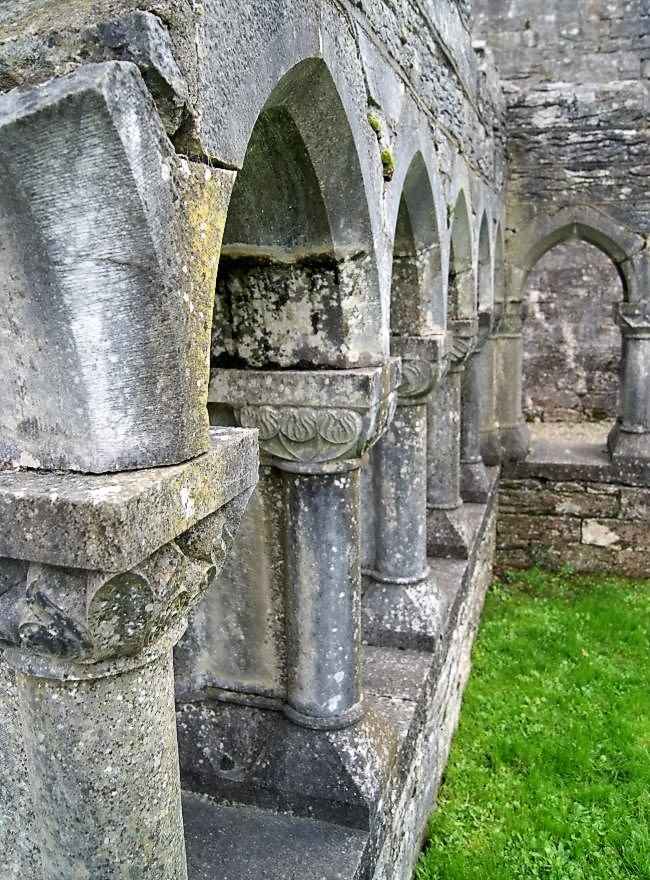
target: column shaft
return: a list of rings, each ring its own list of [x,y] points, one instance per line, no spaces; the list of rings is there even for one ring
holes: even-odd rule
[[[461,434],[461,495],[464,502],[483,503],[487,500],[489,493],[489,480],[481,453],[480,423],[481,419],[481,351],[476,351],[468,359],[462,379]]]
[[[460,418],[462,370],[452,368],[438,385],[431,397],[428,408],[427,443],[427,503],[429,508],[442,509],[455,509],[463,503],[460,494]]]
[[[496,370],[497,392],[496,397],[497,417],[502,455],[503,459],[513,461],[524,459],[528,453],[529,445],[529,431],[525,421],[522,409],[523,361],[523,339],[520,332],[508,333],[495,335],[496,355]]]
[[[356,469],[341,472],[309,474],[285,473],[287,527],[286,532],[288,686],[288,716],[300,724],[319,729],[339,728],[351,724],[361,716],[361,636],[360,603],[361,581],[359,515],[360,489],[360,470]]]
[[[416,402],[402,402],[398,407],[393,421],[385,434],[375,447],[373,458],[376,506],[375,515],[375,569],[371,574],[378,581],[400,584],[418,583],[429,574],[426,550],[427,454],[427,401],[423,399]]]
[[[36,821],[34,830],[41,854],[44,880],[116,880],[119,876],[137,880],[186,880],[187,875],[180,795],[180,786],[175,717],[171,648],[155,660],[134,670],[87,680],[55,680],[18,672],[16,678]]]

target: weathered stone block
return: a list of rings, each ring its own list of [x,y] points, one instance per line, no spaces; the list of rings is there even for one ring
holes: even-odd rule
[[[499,497],[500,508],[505,513],[538,514],[550,514],[574,517],[616,517],[619,511],[619,502],[616,494],[588,492],[586,486],[581,487],[574,484],[563,484],[571,487],[571,492],[557,489],[561,484],[551,484],[547,488],[538,490],[521,490],[513,489],[501,491]]]
[[[629,520],[641,520],[646,522],[650,522],[650,490],[645,489],[627,488],[623,487],[621,490],[621,518]]]
[[[0,184],[0,336],[5,340],[0,348],[0,463],[20,467],[102,472],[175,464],[209,449],[207,406],[210,337],[215,275],[226,206],[234,174],[192,165],[174,153],[135,65],[118,62],[86,66],[73,74],[21,93],[18,89],[0,98],[0,158],[5,169]]]

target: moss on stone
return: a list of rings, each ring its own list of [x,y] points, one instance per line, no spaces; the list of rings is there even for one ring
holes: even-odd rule
[[[395,171],[395,162],[391,149],[386,148],[381,151],[381,158],[383,169],[384,180],[389,181],[393,178]]]

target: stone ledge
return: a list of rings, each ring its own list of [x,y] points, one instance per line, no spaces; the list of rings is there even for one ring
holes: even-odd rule
[[[364,408],[378,404],[399,386],[401,372],[399,358],[388,358],[384,365],[354,370],[314,370],[306,371],[212,369],[208,402],[226,404],[234,407],[267,405],[276,406],[339,407]]]
[[[0,473],[0,556],[64,567],[120,572],[126,571],[256,483],[258,471],[257,433],[253,430],[235,429],[212,429],[210,433],[212,447],[210,451],[181,465],[106,475],[79,475],[25,471]]]

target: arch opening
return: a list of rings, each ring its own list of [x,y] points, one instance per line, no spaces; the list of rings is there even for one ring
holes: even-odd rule
[[[573,235],[568,239],[560,239],[544,249],[540,258],[528,274],[526,292],[529,308],[523,331],[524,353],[524,412],[528,421],[565,423],[611,421],[617,417],[619,388],[619,367],[621,355],[621,334],[613,318],[614,303],[624,300],[626,290],[619,266],[601,247]]]
[[[404,184],[399,206],[394,239],[391,296],[390,326],[391,334],[401,336],[424,334],[442,330],[444,326],[444,305],[438,228],[432,190],[427,170],[422,156],[418,153],[411,163]]]
[[[379,288],[365,190],[354,139],[341,101],[324,62],[310,59],[290,71],[271,94],[252,131],[242,168],[236,179],[229,205],[217,281],[212,351],[214,365],[264,369],[354,368],[379,363],[383,358]]]
[[[469,213],[465,196],[462,191],[458,197],[454,208],[451,226],[448,296],[449,300],[449,314],[452,319],[466,319],[472,317],[476,312],[476,297],[475,282],[472,261],[472,240]]]

